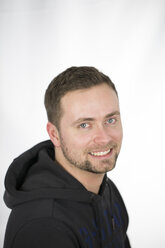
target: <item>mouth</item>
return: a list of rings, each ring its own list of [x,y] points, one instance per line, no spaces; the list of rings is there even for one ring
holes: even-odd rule
[[[109,149],[105,151],[91,152],[89,152],[90,155],[94,157],[102,157],[100,158],[105,157],[109,157],[107,156],[111,155],[113,149]]]

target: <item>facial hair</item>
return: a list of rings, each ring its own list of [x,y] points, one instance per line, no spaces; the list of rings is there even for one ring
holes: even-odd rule
[[[64,141],[61,135],[60,136],[61,149],[66,160],[70,165],[80,169],[86,171],[97,174],[101,174],[106,173],[109,171],[110,171],[115,168],[116,162],[118,157],[118,153],[116,151],[114,155],[114,160],[112,161],[109,159],[105,159],[98,162],[106,166],[102,166],[102,167],[100,170],[91,162],[87,159],[86,159],[83,161],[81,161],[77,160],[73,153],[69,150]],[[104,148],[102,147],[94,147],[90,148],[90,150],[105,150],[110,147],[111,147],[115,150],[117,147],[117,145],[111,142],[109,142]],[[90,153],[89,152],[89,148],[88,150],[85,151],[86,154]]]

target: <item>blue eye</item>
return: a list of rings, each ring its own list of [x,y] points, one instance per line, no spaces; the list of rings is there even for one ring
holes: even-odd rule
[[[89,125],[87,123],[83,123],[79,126],[84,129],[88,127]]]
[[[111,118],[106,121],[110,124],[114,124],[115,123],[115,119],[113,118]]]

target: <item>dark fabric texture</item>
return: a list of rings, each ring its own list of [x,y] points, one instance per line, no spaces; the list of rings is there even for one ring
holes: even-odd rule
[[[6,190],[4,196],[4,200],[7,206],[12,209],[7,225],[4,243],[4,248],[130,248],[129,240],[127,236],[128,216],[123,200],[118,190],[112,181],[105,175],[101,186],[99,194],[95,194],[86,190],[82,184],[64,170],[54,159],[54,146],[49,140],[38,144],[15,159],[8,169],[5,180],[5,184]]]

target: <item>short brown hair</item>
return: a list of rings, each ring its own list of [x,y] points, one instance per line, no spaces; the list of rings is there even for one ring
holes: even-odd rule
[[[108,84],[115,92],[118,96],[115,86],[109,77],[104,74],[93,67],[83,66],[79,66],[81,67],[71,67],[67,69],[52,80],[47,89],[45,93],[45,107],[47,112],[48,120],[52,123],[59,129],[59,125],[60,119],[62,115],[62,110],[60,104],[61,98],[68,92],[80,89],[90,88],[97,85],[104,83]]]

